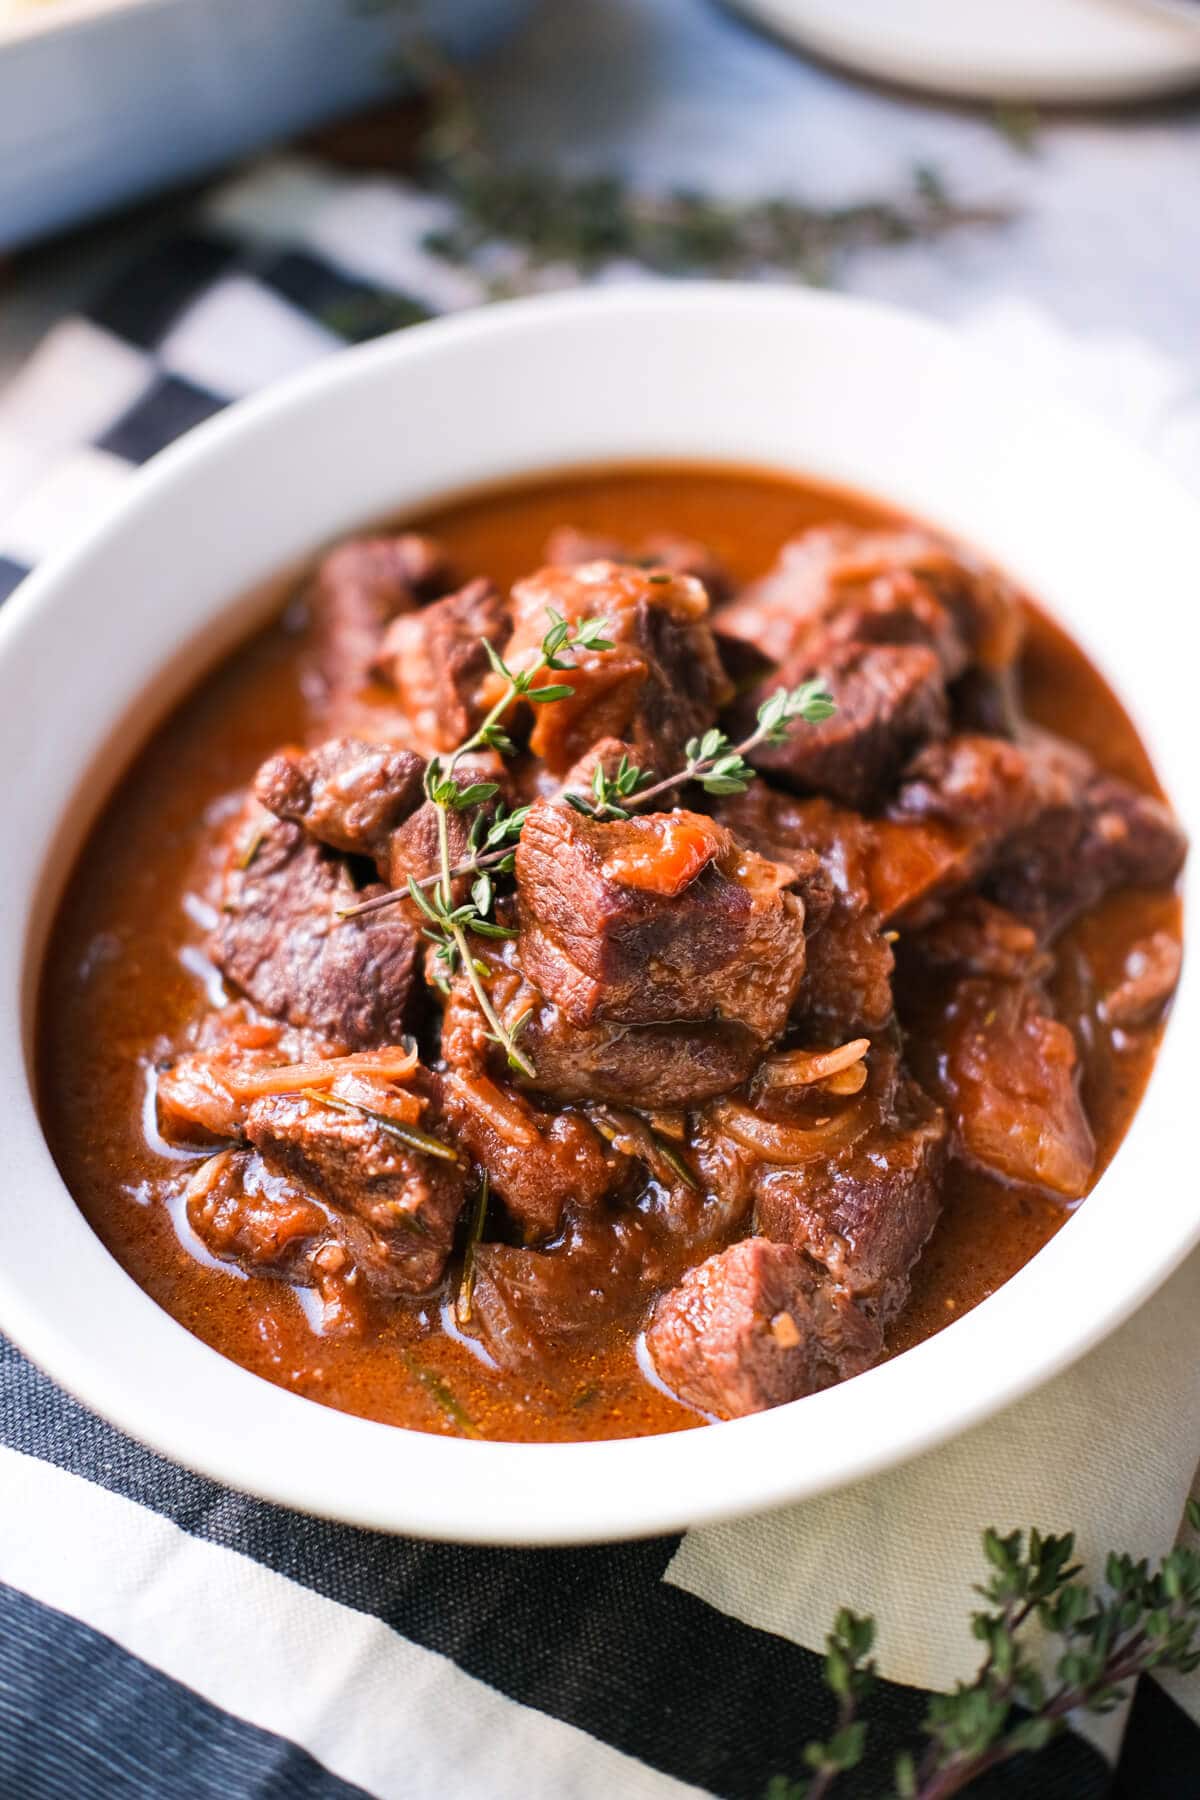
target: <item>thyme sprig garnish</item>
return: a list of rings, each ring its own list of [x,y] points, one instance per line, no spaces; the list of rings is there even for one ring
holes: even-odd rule
[[[532,662],[525,668],[512,669],[487,639],[481,640],[494,671],[503,683],[502,692],[474,732],[460,743],[445,763],[438,757],[430,758],[424,777],[425,794],[436,810],[440,867],[433,880],[410,877],[406,890],[425,918],[424,935],[436,945],[434,978],[444,989],[457,969],[464,971],[489,1028],[487,1036],[504,1050],[509,1067],[531,1079],[537,1071],[516,1042],[516,1031],[505,1024],[494,1007],[483,980],[488,970],[472,953],[467,934],[500,940],[516,934],[492,916],[495,892],[491,869],[503,869],[512,853],[507,846],[516,838],[528,809],[518,809],[486,827],[477,811],[467,839],[476,838],[476,850],[466,864],[476,875],[467,901],[455,903],[455,881],[466,870],[451,863],[449,814],[478,808],[499,795],[499,783],[487,781],[458,782],[455,774],[463,758],[482,748],[513,755],[516,748],[501,721],[517,699],[539,706],[572,697],[575,690],[567,683],[537,681],[543,673],[571,671],[574,651],[602,652],[612,648],[603,618],[586,618],[573,626],[551,607],[545,609],[551,623]],[[489,851],[482,850],[494,833],[499,840]]]
[[[791,689],[779,688],[759,706],[754,730],[737,745],[715,727],[686,743],[684,767],[657,782],[651,773],[631,765],[623,755],[613,776],[607,776],[601,766],[593,774],[591,796],[567,792],[562,797],[578,811],[596,819],[626,819],[631,810],[693,781],[714,797],[745,792],[756,771],[745,759],[759,744],[783,744],[792,723],[798,720],[816,724],[832,716],[837,706],[819,680],[811,680]]]
[[[817,723],[833,715],[837,704],[817,679],[790,689],[778,688],[759,707],[754,731],[736,745],[715,728],[685,744],[685,766],[657,782],[652,772],[631,764],[624,753],[611,777],[598,764],[587,792],[564,791],[561,797],[578,812],[599,820],[626,819],[633,809],[693,781],[714,796],[743,793],[756,772],[745,758],[759,743],[781,744],[794,721]],[[450,867],[449,876],[455,880],[470,876],[491,878],[512,871],[515,845],[530,807],[522,807],[506,815],[500,807],[487,830],[478,816],[471,829],[472,854]],[[441,871],[375,897],[339,914],[344,918],[360,917],[412,898],[432,922],[443,923],[436,904],[424,890],[442,885],[446,874]],[[495,936],[509,936],[507,929],[493,928]],[[492,901],[491,886],[479,896]],[[478,915],[480,911],[473,889],[473,906]],[[463,907],[464,921],[471,908]]]
[[[1200,1666],[1200,1550],[1176,1547],[1153,1569],[1147,1560],[1114,1553],[1106,1559],[1104,1586],[1095,1589],[1080,1581],[1073,1534],[1044,1536],[1035,1529],[1029,1533],[985,1531],[982,1545],[992,1573],[976,1591],[988,1605],[971,1616],[974,1635],[987,1649],[975,1678],[931,1699],[922,1727],[924,1748],[900,1750],[894,1761],[892,1793],[900,1800],[950,1800],[982,1775],[1021,1754],[1040,1751],[1063,1731],[1072,1712],[1106,1713],[1126,1699],[1130,1683],[1149,1670],[1170,1669],[1188,1673]],[[769,1784],[766,1800],[822,1800],[835,1791],[840,1776],[860,1765],[867,1747],[868,1725],[859,1713],[874,1679],[875,1622],[843,1609],[826,1641],[825,1682],[837,1702],[835,1729],[828,1739],[807,1744],[802,1756],[811,1774],[798,1780],[778,1776]],[[1051,1643],[1051,1677],[1046,1678],[1023,1629],[1036,1620]],[[1200,1504],[1188,1502],[1186,1519],[1193,1530],[1200,1530]]]

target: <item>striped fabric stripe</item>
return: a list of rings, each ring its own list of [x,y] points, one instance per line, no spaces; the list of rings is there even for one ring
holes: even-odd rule
[[[600,1743],[580,1744],[577,1728],[515,1703],[431,1651],[400,1636],[368,1610],[349,1607],[201,1534],[197,1535],[121,1496],[35,1458],[0,1449],[0,1576],[46,1606],[62,1608],[213,1704],[304,1750],[343,1781],[382,1796],[488,1794],[496,1800],[554,1800],[575,1790],[581,1768],[596,1785],[638,1800],[672,1800],[693,1791]]]
[[[137,1658],[66,1611],[53,1609],[14,1589],[0,1585],[0,1793],[25,1800],[78,1800],[83,1794],[111,1800],[140,1800],[149,1795],[171,1796],[171,1800],[266,1800],[361,1800],[364,1792],[326,1771],[295,1743],[248,1724]]]
[[[770,1633],[754,1630],[661,1579],[679,1542],[676,1538],[592,1549],[518,1552],[425,1544],[309,1519],[230,1493],[145,1451],[80,1408],[6,1345],[0,1359],[0,1444],[89,1481],[168,1520],[180,1531],[249,1560],[245,1592],[238,1604],[239,1630],[251,1629],[253,1565],[355,1613],[371,1616],[522,1706],[544,1712],[679,1780],[710,1792],[759,1800],[772,1774],[797,1770],[804,1739],[830,1723],[817,1655]],[[1050,1800],[1100,1800],[1109,1779],[1100,1757],[1074,1738],[1039,1763],[1036,1793]],[[921,1691],[883,1682],[872,1710],[882,1753],[870,1772],[882,1792],[893,1743],[914,1733],[927,1699]],[[1019,1792],[1019,1771],[1001,1790]],[[599,1775],[585,1758],[585,1783]],[[73,1516],[88,1516],[80,1497]],[[609,1791],[585,1784],[585,1795]]]

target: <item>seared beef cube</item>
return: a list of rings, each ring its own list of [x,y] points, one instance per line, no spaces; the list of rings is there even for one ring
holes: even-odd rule
[[[360,919],[339,919],[338,912],[365,897],[352,887],[343,861],[308,838],[301,826],[269,818],[264,826],[243,824],[234,836],[234,854],[226,873],[221,915],[211,941],[211,955],[226,977],[270,1015],[321,1034],[333,1048],[357,1049],[396,1042],[405,1030],[415,985],[419,939],[416,929],[395,909]]]
[[[1166,886],[1176,878],[1186,857],[1187,841],[1165,804],[1116,778],[1096,774],[1086,783],[1073,816],[1068,820],[1043,815],[1031,829],[1010,839],[997,857],[988,878],[988,889],[998,901],[1033,924],[1045,936],[1050,936],[1113,888],[1129,885],[1149,887]]]
[[[513,633],[504,655],[510,667],[518,670],[532,666],[551,623],[549,608],[574,625],[589,617],[603,617],[612,650],[572,650],[570,672],[547,671],[537,685],[569,685],[573,696],[536,708],[530,747],[552,774],[564,774],[600,737],[623,737],[634,747],[639,764],[668,774],[681,765],[686,741],[708,728],[731,694],[708,624],[708,601],[699,581],[602,560],[575,568],[549,567],[517,584],[512,593]],[[501,679],[495,675],[484,685],[483,704],[492,705],[502,691]]]
[[[538,802],[528,816],[517,848],[516,865],[521,920],[520,961],[528,979],[578,1027],[601,1021],[630,1025],[675,1022],[733,1021],[766,1043],[782,1031],[804,970],[803,904],[790,890],[794,871],[743,848],[727,831],[705,816],[680,811],[602,823],[584,817],[563,803]]]
[[[1181,972],[1182,950],[1178,939],[1168,931],[1158,930],[1138,942],[1127,955],[1121,980],[1105,996],[1100,1010],[1106,1023],[1124,1030],[1135,1029],[1156,1022],[1174,992]]]
[[[485,580],[474,580],[458,591],[420,610],[397,617],[387,628],[375,660],[375,672],[397,692],[400,705],[411,726],[412,741],[426,753],[452,751],[473,733],[481,719],[480,689],[491,668],[484,641],[502,651],[511,627],[507,612],[496,590]]]
[[[310,604],[315,633],[314,670],[327,696],[334,699],[351,693],[367,680],[385,627],[397,614],[413,610],[420,602],[445,592],[453,585],[453,575],[441,546],[428,537],[406,532],[397,536],[355,539],[338,546],[327,555],[318,569]]]
[[[749,1079],[762,1055],[763,1041],[740,1025],[717,1023],[632,1026],[601,1021],[578,1027],[524,979],[510,944],[501,957],[480,945],[477,953],[488,968],[487,986],[498,1015],[510,1024],[523,1020],[518,1043],[537,1073],[525,1084],[534,1091],[562,1101],[598,1100],[640,1107],[674,1107],[728,1091]],[[467,983],[460,977],[453,982],[443,1018],[442,1055],[452,1069],[504,1074],[502,1061]]]
[[[796,1018],[815,1029],[841,1038],[882,1029],[892,1017],[894,954],[889,937],[882,929],[878,917],[839,899],[822,930],[809,943],[807,972],[796,1002]]]
[[[745,794],[721,802],[715,815],[761,854],[800,869],[801,859],[814,857],[832,895],[853,902],[859,910],[872,913],[885,924],[915,924],[935,912],[978,873],[970,837],[932,820],[869,818],[819,797],[801,798],[781,793],[760,779]],[[799,883],[806,905],[806,929],[813,935],[829,908],[811,905],[813,878],[807,877]]]
[[[879,1329],[839,1290],[819,1279],[810,1260],[787,1245],[752,1236],[709,1258],[687,1272],[679,1286],[660,1300],[645,1336],[646,1347],[659,1378],[686,1404],[717,1418],[739,1417],[797,1399],[862,1371],[883,1352]]]
[[[806,946],[806,971],[795,1002],[795,1016],[815,1028],[844,1038],[883,1027],[892,1015],[893,950],[876,900],[882,898],[889,906],[910,905],[936,891],[957,867],[957,851],[918,827],[884,859],[875,852],[876,824],[819,798],[804,801],[773,792],[765,782],[755,782],[745,795],[722,802],[718,815],[744,840],[766,855],[798,865],[801,859],[817,853],[825,888],[816,887],[810,876],[801,891],[820,894],[823,902],[811,915],[815,923]]]
[[[365,1327],[366,1296],[358,1270],[332,1230],[325,1209],[299,1186],[270,1170],[255,1152],[229,1149],[208,1160],[192,1178],[184,1195],[187,1223],[208,1252],[221,1261],[232,1262],[251,1274],[276,1278],[316,1290],[320,1303],[320,1335],[327,1337],[358,1337]]]
[[[536,1108],[523,1096],[479,1073],[451,1072],[444,1083],[444,1113],[456,1137],[489,1177],[490,1187],[528,1240],[550,1236],[558,1228],[564,1207],[571,1201],[583,1207],[593,1206],[622,1179],[629,1161],[608,1150],[599,1134],[581,1114],[572,1111],[554,1112]]]
[[[1087,756],[1073,745],[1040,732],[1021,744],[981,734],[960,734],[928,746],[913,761],[889,810],[893,819],[934,819],[957,829],[989,851],[1039,821],[1050,818],[1056,828],[1069,826],[1092,767]]]
[[[316,1093],[267,1096],[255,1101],[247,1113],[246,1135],[271,1168],[312,1190],[328,1205],[337,1235],[372,1291],[384,1296],[425,1292],[441,1279],[465,1196],[465,1165],[414,1148],[390,1126],[386,1116]]]
[[[606,1100],[617,1104],[651,1108],[678,1107],[729,1091],[749,1079],[763,1052],[763,1040],[736,1023],[686,1023],[628,1026],[600,1020],[588,1026],[575,1026],[556,1006],[537,1007],[520,1042],[535,1066],[537,1076],[529,1085],[560,1100]]]
[[[1037,989],[1024,982],[973,976],[955,983],[938,1017],[923,1017],[924,1029],[910,1041],[910,1049],[917,1071],[951,1116],[956,1154],[1005,1180],[1035,1187],[1066,1199],[1079,1199],[1088,1190],[1095,1158],[1095,1141],[1080,1097],[1078,1055],[1071,1031],[1050,1016]]]
[[[1036,932],[1014,915],[977,894],[965,894],[950,906],[942,917],[921,931],[906,935],[903,941],[904,962],[914,964],[918,973],[928,971],[956,975],[989,975],[1014,980],[1037,980],[1050,973],[1052,958],[1041,948]]]
[[[945,735],[948,725],[946,694],[938,657],[924,645],[865,645],[854,643],[811,654],[804,652],[764,681],[738,710],[742,725],[749,732],[757,706],[780,686],[792,687],[818,675],[833,696],[837,709],[831,717],[816,724],[794,720],[782,744],[761,743],[748,754],[754,766],[785,785],[806,792],[822,793],[855,808],[870,804],[894,782],[915,748]]]
[[[885,1068],[884,1092],[873,1068],[868,1087],[842,1115],[848,1140],[838,1149],[834,1132],[830,1131],[831,1154],[788,1164],[786,1147],[770,1153],[779,1161],[763,1160],[755,1176],[755,1226],[763,1234],[805,1252],[885,1326],[907,1299],[910,1273],[939,1218],[947,1138],[947,1118],[914,1081],[899,1075],[890,1091]],[[874,1113],[878,1115],[857,1137],[852,1130]],[[877,1050],[869,1060],[887,1059]]]
[[[611,1323],[637,1318],[652,1291],[670,1277],[660,1242],[637,1213],[604,1213],[571,1219],[561,1241],[545,1251],[518,1249],[496,1243],[483,1243],[476,1248],[472,1320],[501,1366],[510,1370],[537,1363],[543,1373],[547,1355]]]
[[[598,561],[630,563],[646,568],[666,569],[674,574],[691,576],[700,581],[714,606],[728,598],[733,584],[728,571],[709,547],[700,541],[670,532],[651,533],[633,548],[615,539],[567,526],[553,531],[545,544],[543,558],[546,564],[572,567]]]
[[[424,761],[410,751],[343,737],[330,740],[311,751],[284,750],[271,757],[258,771],[254,787],[258,800],[278,817],[303,826],[310,836],[334,849],[372,859],[387,873],[392,832],[424,801]]]
[[[1020,744],[979,735],[961,735],[927,748],[912,764],[891,809],[896,818],[938,819],[958,829],[972,844],[975,864],[986,872],[987,891],[999,903],[1049,936],[1112,888],[1122,885],[1162,886],[1176,877],[1186,855],[1186,840],[1165,805],[1121,780],[1099,772],[1084,751],[1045,732],[1031,732]]]
[[[772,662],[783,663],[813,641],[924,644],[935,651],[947,680],[954,680],[970,660],[997,669],[1014,662],[1024,629],[1018,596],[1000,576],[954,545],[921,531],[867,532],[840,526],[813,529],[784,545],[773,569],[720,612],[713,624],[720,643],[731,641],[751,646]]]
[[[825,1165],[764,1172],[757,1186],[755,1216],[759,1230],[803,1247],[885,1327],[907,1301],[910,1274],[939,1218],[947,1132],[945,1117],[915,1083],[903,1083],[898,1095],[895,1116]]]

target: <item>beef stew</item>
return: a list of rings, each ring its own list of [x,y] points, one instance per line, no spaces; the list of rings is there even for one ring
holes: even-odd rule
[[[760,472],[684,466],[571,473],[467,498],[333,550],[277,619],[201,685],[150,742],[109,803],[69,882],[46,961],[40,1014],[40,1089],[47,1134],[64,1175],[96,1231],[148,1292],[205,1341],[267,1378],[343,1410],[421,1429],[495,1438],[582,1439],[677,1429],[798,1398],[903,1349],[983,1299],[1037,1250],[1088,1191],[1119,1142],[1147,1077],[1180,964],[1178,876],[1185,848],[1129,720],[1077,646],[978,557],[862,499]],[[781,687],[808,707],[736,756]],[[512,671],[529,671],[562,625],[549,668],[506,705]],[[707,781],[681,779],[712,741]]]

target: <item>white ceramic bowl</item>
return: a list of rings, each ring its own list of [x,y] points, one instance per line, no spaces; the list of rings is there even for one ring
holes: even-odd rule
[[[219,1357],[152,1303],[98,1243],[60,1180],[40,1132],[29,1078],[36,976],[54,901],[87,825],[136,743],[201,672],[259,619],[254,586],[362,521],[480,482],[568,464],[654,456],[742,460],[858,486],[963,534],[1031,587],[1117,682],[1187,823],[1200,818],[1193,661],[1177,634],[1200,548],[1200,511],[1165,475],[1096,426],[1041,402],[1002,369],[976,361],[944,330],[847,299],[777,290],[696,285],[531,300],[435,323],[345,354],[203,426],[141,474],[115,518],[29,580],[0,618],[0,765],[6,770],[5,852],[0,870],[0,1112],[5,1128],[0,1204],[0,1325],[59,1382],[122,1428],[196,1470],[279,1502],[369,1526],[453,1539],[523,1543],[616,1538],[732,1515],[816,1494],[941,1441],[1050,1376],[1113,1328],[1167,1276],[1200,1234],[1191,1160],[1200,983],[1189,965],[1150,1090],[1122,1149],[1088,1201],[1023,1271],[975,1311],[903,1356],[831,1391],[737,1422],[656,1438],[584,1445],[519,1445],[452,1440],[364,1422],[286,1392]]]

